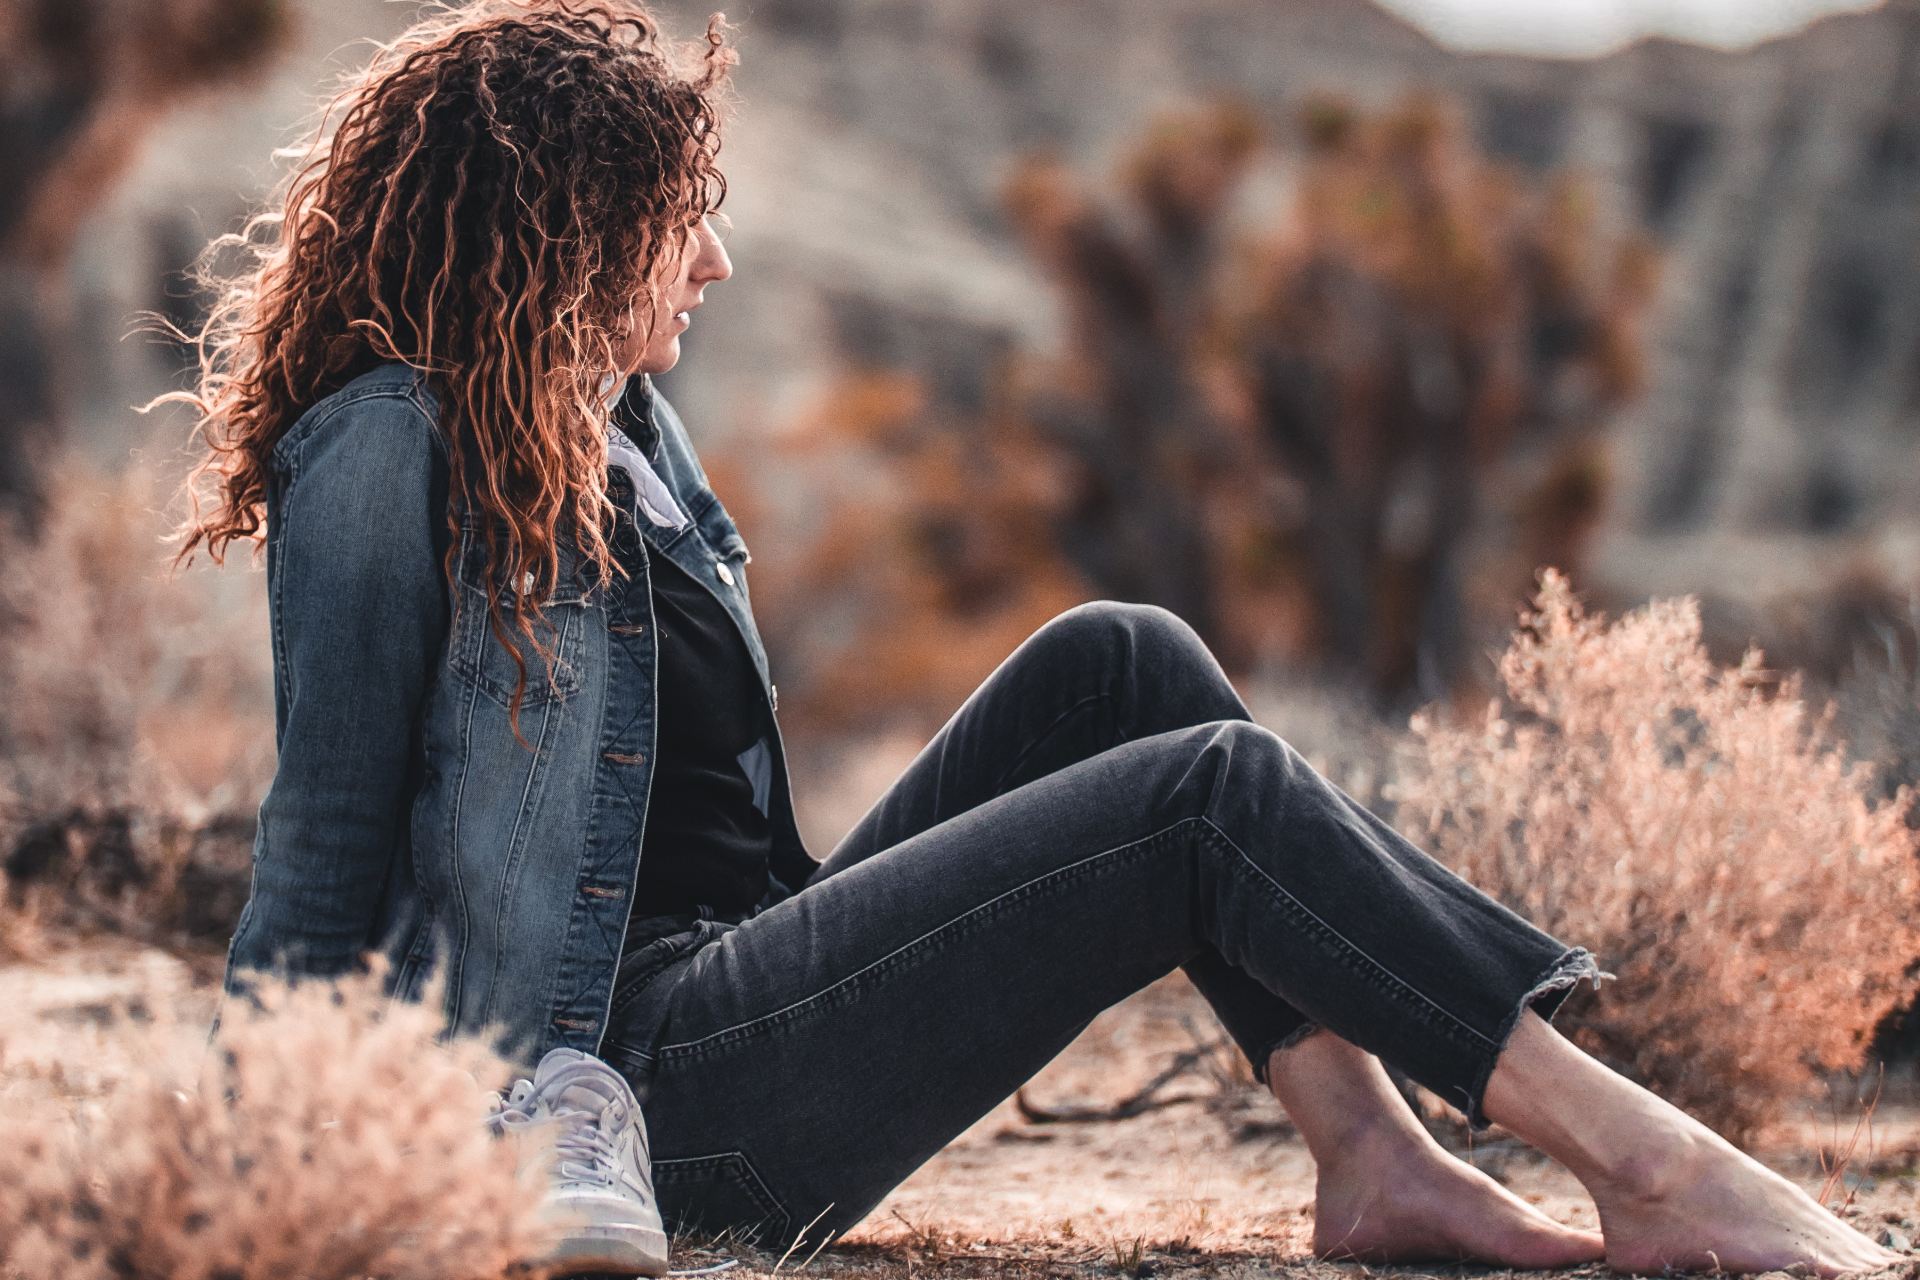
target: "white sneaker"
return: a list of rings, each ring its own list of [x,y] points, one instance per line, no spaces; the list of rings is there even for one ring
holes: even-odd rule
[[[558,1274],[589,1272],[659,1277],[667,1273],[667,1241],[652,1182],[648,1142],[642,1113],[627,1081],[608,1064],[579,1050],[564,1047],[552,1049],[537,1065],[533,1080],[518,1079],[505,1096],[497,1094],[488,1124],[496,1134],[538,1141],[550,1138],[555,1150],[546,1202],[555,1219],[564,1214],[573,1220],[543,1255],[526,1261]]]

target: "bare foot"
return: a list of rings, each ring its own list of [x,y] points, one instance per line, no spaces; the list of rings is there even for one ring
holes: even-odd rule
[[[1600,1236],[1561,1224],[1422,1136],[1414,1141],[1399,1136],[1371,1138],[1319,1163],[1313,1249],[1318,1258],[1371,1262],[1475,1261],[1517,1268],[1559,1268],[1600,1260],[1606,1249]]]
[[[1670,1269],[1763,1272],[1803,1264],[1826,1278],[1872,1271],[1907,1261],[1846,1224],[1802,1189],[1691,1119],[1658,1141],[1649,1140],[1620,1177],[1588,1181],[1601,1216],[1608,1264],[1617,1271],[1643,1273]]]

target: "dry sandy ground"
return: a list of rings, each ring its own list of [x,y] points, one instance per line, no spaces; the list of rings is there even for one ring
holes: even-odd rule
[[[1462,1268],[1386,1269],[1316,1263],[1308,1256],[1313,1182],[1311,1161],[1273,1099],[1253,1083],[1197,994],[1178,972],[1107,1012],[1021,1092],[985,1116],[913,1176],[851,1234],[814,1253],[766,1251],[694,1236],[675,1241],[675,1272],[721,1265],[728,1280],[802,1270],[812,1274],[899,1277],[1181,1276],[1234,1278],[1271,1275],[1460,1274]],[[38,965],[0,968],[0,1009],[43,1025],[46,1035],[12,1039],[13,1059],[94,1052],[74,1030],[143,972],[164,974],[189,1019],[211,1010],[218,958],[186,964],[152,951],[69,956]],[[1889,1086],[1829,1203],[1849,1196],[1848,1215],[1869,1232],[1920,1240],[1920,1098],[1910,1081]],[[1444,1119],[1438,1133],[1475,1164],[1567,1222],[1596,1226],[1591,1205],[1567,1173],[1495,1131],[1466,1149],[1458,1126]],[[1809,1110],[1774,1136],[1758,1154],[1814,1191],[1825,1181],[1820,1156],[1846,1147],[1860,1114]],[[1188,1065],[1148,1096],[1156,1104],[1124,1118],[1036,1119],[1022,1111],[1022,1101],[1039,1112],[1110,1111],[1182,1060]],[[1920,1280],[1919,1260],[1907,1269],[1907,1280]]]

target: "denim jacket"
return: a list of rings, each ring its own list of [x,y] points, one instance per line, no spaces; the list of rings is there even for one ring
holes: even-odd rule
[[[652,914],[633,898],[655,755],[657,654],[644,539],[711,589],[740,629],[768,699],[774,835],[769,903],[800,889],[818,864],[804,847],[796,823],[766,654],[750,608],[747,544],[710,485],[678,415],[646,378],[636,379],[645,425],[633,441],[689,519],[671,528],[632,518],[633,486],[624,468],[610,467],[609,488],[621,513],[613,549],[631,578],[599,583],[564,534],[542,642],[558,651],[554,677],[528,645],[520,730],[534,751],[517,744],[507,721],[516,669],[486,623],[484,540],[473,513],[462,510],[455,586],[441,572],[449,479],[435,390],[416,368],[388,361],[313,404],[272,448],[267,502],[266,569],[275,684],[277,771],[258,811],[250,894],[228,949],[225,995],[245,990],[244,970],[331,976],[349,971],[371,949],[389,957],[388,994],[416,1000],[429,973],[444,973],[447,1032],[490,1032],[504,1053],[529,1065],[557,1045],[598,1052],[629,915]],[[502,608],[511,612],[531,583],[503,584]],[[451,624],[453,590],[465,593],[457,626]]]

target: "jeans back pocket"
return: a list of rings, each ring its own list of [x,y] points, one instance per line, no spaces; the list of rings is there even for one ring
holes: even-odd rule
[[[666,1226],[673,1233],[712,1237],[728,1231],[736,1238],[762,1248],[777,1249],[791,1241],[792,1217],[763,1180],[744,1151],[736,1149],[719,1154],[655,1160],[652,1169],[659,1206]]]

